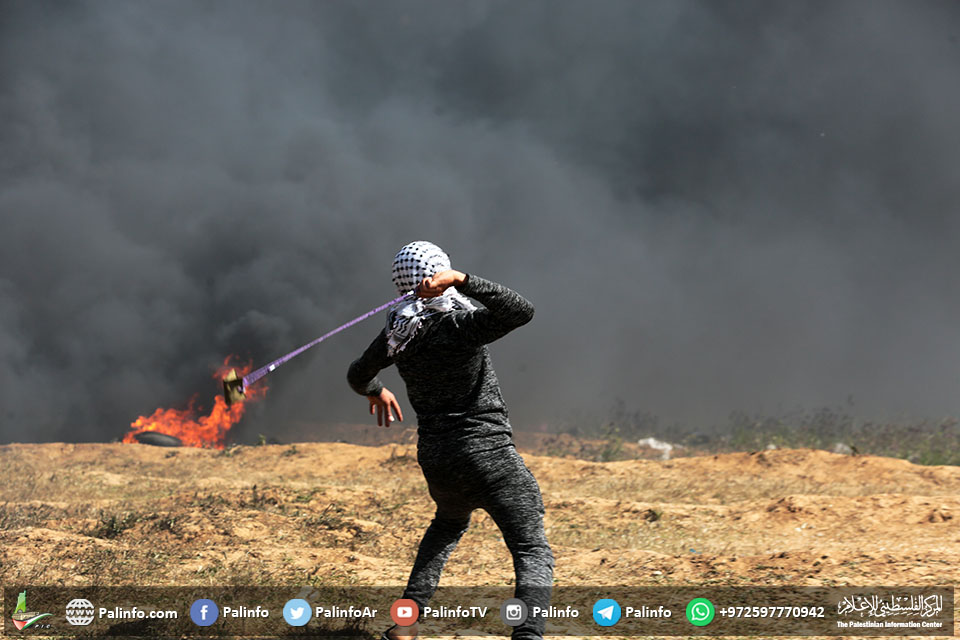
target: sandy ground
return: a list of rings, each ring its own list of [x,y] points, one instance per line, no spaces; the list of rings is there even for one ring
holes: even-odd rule
[[[351,584],[400,585],[405,581],[420,537],[433,512],[415,457],[415,445],[407,443],[363,446],[338,442],[238,447],[227,451],[117,444],[56,444],[0,446],[0,584],[95,585]],[[557,583],[575,585],[944,585],[960,585],[960,467],[926,467],[895,459],[840,455],[814,450],[786,450],[605,463],[535,454],[520,448],[541,485],[545,499],[547,534],[556,555]],[[491,519],[477,511],[470,529],[445,570],[444,585],[509,585],[512,580],[511,559]]]

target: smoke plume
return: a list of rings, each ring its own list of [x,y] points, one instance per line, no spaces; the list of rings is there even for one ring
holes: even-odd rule
[[[515,427],[535,427],[608,410],[615,400],[690,424],[708,424],[734,410],[837,403],[852,395],[864,413],[957,413],[960,366],[957,227],[960,155],[960,5],[952,2],[833,1],[509,2],[124,2],[3,2],[0,8],[0,442],[115,438],[138,415],[217,393],[209,372],[231,352],[260,365],[394,296],[389,275],[392,256],[405,242],[427,238],[448,250],[457,268],[502,282],[525,294],[537,307],[536,320],[492,347]],[[296,425],[366,421],[365,404],[345,384],[345,370],[381,327],[376,319],[333,339],[271,376],[271,393],[241,427],[254,434],[282,432]]]

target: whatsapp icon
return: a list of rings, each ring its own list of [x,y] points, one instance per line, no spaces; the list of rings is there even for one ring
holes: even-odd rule
[[[705,598],[695,598],[689,602],[686,608],[686,616],[689,622],[696,626],[706,626],[714,619],[715,613],[715,608],[712,602]]]

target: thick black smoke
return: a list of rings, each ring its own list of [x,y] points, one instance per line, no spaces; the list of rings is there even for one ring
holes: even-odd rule
[[[230,352],[264,362],[393,296],[388,272],[393,253],[408,240],[429,239],[448,249],[457,267],[512,285],[537,305],[535,322],[496,345],[494,356],[517,427],[552,424],[572,414],[604,413],[616,399],[676,420],[706,423],[731,411],[835,403],[852,394],[864,412],[931,414],[957,412],[960,371],[957,216],[960,187],[960,5],[953,2],[634,2],[133,2],[49,3],[23,0],[0,6],[0,440],[109,440],[139,414],[217,393],[210,369]],[[364,420],[365,403],[346,388],[344,370],[380,327],[375,320],[324,345],[272,376],[272,394],[242,427],[252,433],[302,429],[297,425]]]

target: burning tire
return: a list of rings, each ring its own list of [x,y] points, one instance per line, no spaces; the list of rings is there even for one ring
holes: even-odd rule
[[[183,442],[179,438],[158,432],[148,431],[143,431],[134,434],[134,438],[138,443],[155,446],[170,447],[178,447],[183,446]]]

